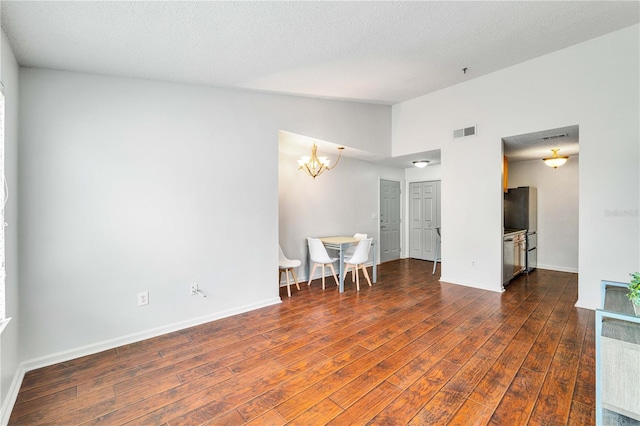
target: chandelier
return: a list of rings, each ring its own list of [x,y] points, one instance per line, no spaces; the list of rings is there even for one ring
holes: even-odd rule
[[[558,156],[558,154],[559,148],[555,148],[551,150],[553,154],[551,157],[544,158],[543,160],[547,166],[557,169],[557,167],[561,166],[566,163],[566,161],[570,158],[567,156]]]
[[[317,145],[314,143],[311,150],[311,156],[303,156],[298,160],[299,170],[303,170],[310,176],[314,178],[314,179],[325,171],[335,168],[339,161],[344,147],[338,147],[339,155],[333,167],[329,167],[330,161],[327,157],[317,157]]]

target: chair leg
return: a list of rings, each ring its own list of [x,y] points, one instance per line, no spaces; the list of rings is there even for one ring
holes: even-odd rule
[[[344,272],[343,279],[346,279],[347,275],[348,275],[349,269],[352,265],[350,264],[345,264],[344,267]]]
[[[339,281],[336,274],[335,269],[332,263],[329,264],[331,271],[332,269],[332,273],[337,286],[339,286]]]
[[[363,264],[362,263],[362,268],[364,275],[366,278],[368,282],[369,286],[373,286],[372,285],[366,266]]]
[[[322,264],[322,288],[324,291],[325,287],[325,266],[326,265]]]
[[[314,263],[310,274],[308,278],[308,285],[310,285],[313,278],[312,278],[315,272],[317,265],[318,264]]]
[[[296,285],[297,289],[300,290],[299,284],[297,278],[295,274],[295,270],[292,268],[288,269],[290,270]]]
[[[345,264],[345,268],[343,280],[344,278],[345,280],[351,268],[352,278],[352,282],[354,283],[356,282],[357,272],[357,265],[351,264]]]
[[[440,247],[440,243],[438,240],[436,243],[436,251],[434,259],[434,263],[432,273],[432,275],[434,275],[436,271],[436,269],[438,258]]]
[[[355,274],[356,282],[357,291],[359,292],[360,289],[359,282],[358,266],[356,265],[355,265],[353,270],[353,274]],[[352,274],[352,278],[353,280],[353,276]]]
[[[285,270],[286,279],[287,287],[288,297],[291,297],[290,282],[289,277],[288,270]]]

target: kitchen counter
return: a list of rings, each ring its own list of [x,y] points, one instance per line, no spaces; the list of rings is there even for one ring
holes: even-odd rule
[[[526,229],[514,229],[506,228],[505,227],[503,236],[510,236],[515,235],[519,233],[523,233],[526,232]]]

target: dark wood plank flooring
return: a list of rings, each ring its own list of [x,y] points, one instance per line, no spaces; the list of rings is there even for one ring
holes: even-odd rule
[[[378,283],[371,288],[364,284],[359,294],[349,280],[343,295],[331,284],[323,291],[319,280],[292,290],[291,299],[281,290],[284,303],[26,373],[9,425],[82,425],[93,424],[170,425],[283,425],[448,425],[593,425],[595,414],[594,312],[573,307],[577,299],[577,274],[540,270],[514,280],[503,294],[441,283],[431,274],[432,262],[401,260],[380,265]]]

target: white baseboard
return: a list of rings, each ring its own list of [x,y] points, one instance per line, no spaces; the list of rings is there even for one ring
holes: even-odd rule
[[[18,367],[8,391],[7,395],[0,409],[0,425],[4,426],[8,425],[9,419],[13,408],[17,399],[18,393],[26,372],[22,363]]]
[[[539,269],[555,271],[562,272],[575,273],[579,273],[578,268],[560,266],[552,265],[542,265],[538,264],[537,267]]]
[[[491,288],[478,283],[470,282],[466,282],[460,281],[446,277],[441,277],[439,280],[440,282],[450,284],[458,285],[467,287],[476,288],[482,290],[497,292],[504,292],[501,285],[500,288]]]
[[[10,414],[17,399],[18,393],[26,372],[58,363],[116,348],[122,346],[202,324],[265,307],[281,303],[281,299],[277,297],[219,312],[208,315],[139,332],[81,347],[25,361],[19,365],[1,410],[0,419],[0,425],[8,425]]]
[[[590,305],[586,305],[580,300],[578,300],[574,306],[578,308],[593,310],[597,309],[598,308]]]

